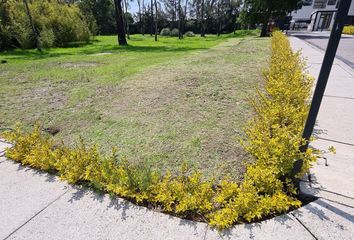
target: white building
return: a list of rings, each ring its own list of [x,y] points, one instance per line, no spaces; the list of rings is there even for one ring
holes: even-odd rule
[[[291,29],[302,28],[306,27],[310,31],[317,31],[328,30],[332,27],[337,10],[338,6],[340,0],[305,0],[302,8],[298,10],[291,13],[292,19]],[[352,2],[349,10],[347,24],[354,24],[354,0]]]

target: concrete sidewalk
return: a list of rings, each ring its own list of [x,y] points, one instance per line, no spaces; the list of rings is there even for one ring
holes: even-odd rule
[[[332,225],[339,229],[344,229],[349,231],[348,239],[354,239],[354,216],[353,212],[354,208],[354,69],[349,66],[338,58],[336,58],[333,66],[319,113],[315,130],[318,140],[313,143],[312,146],[326,152],[330,146],[334,146],[338,152],[335,155],[331,154],[325,154],[325,158],[318,161],[311,171],[314,183],[303,182],[302,187],[305,192],[318,196],[322,200],[330,201],[332,206],[326,209],[326,211],[330,210],[338,216],[348,220],[347,225],[342,225],[334,220]],[[324,55],[324,51],[296,37],[290,37],[291,44],[294,50],[301,50],[302,54],[307,60],[309,73],[316,78],[318,77]],[[328,225],[328,221],[319,218],[309,219],[308,223],[302,218],[300,218],[306,225],[309,230],[316,235],[320,231],[331,231]],[[343,239],[343,235],[337,235],[336,239]],[[334,203],[338,205],[334,209]],[[324,224],[321,228],[319,224]],[[352,40],[354,44],[354,38]]]
[[[328,42],[330,35],[330,31],[317,32],[291,31],[290,34],[299,38],[324,51],[326,50]],[[347,35],[343,34],[337,51],[337,58],[339,59],[349,66],[353,69],[354,69],[354,36],[351,35]]]
[[[54,176],[36,171],[0,157],[0,239],[125,239],[129,240],[142,239],[181,239],[186,240],[201,239],[270,239],[354,239],[354,179],[353,175],[354,171],[353,150],[354,135],[351,126],[354,116],[354,81],[353,74],[343,62],[336,61],[321,112],[319,118],[319,129],[323,130],[320,136],[327,140],[320,140],[315,143],[316,146],[325,149],[329,144],[337,147],[338,154],[334,156],[328,156],[328,167],[322,159],[314,168],[314,176],[317,181],[314,187],[303,183],[304,189],[320,197],[320,199],[288,214],[255,224],[242,224],[222,233],[209,228],[205,223],[198,223],[177,218],[141,207],[136,206],[119,198],[111,198],[106,195],[99,195],[91,191],[72,186],[60,181]],[[295,49],[303,49],[303,54],[307,56],[310,64],[309,70],[316,76],[324,53],[298,38],[291,38],[291,43]],[[8,145],[0,140],[0,156]]]

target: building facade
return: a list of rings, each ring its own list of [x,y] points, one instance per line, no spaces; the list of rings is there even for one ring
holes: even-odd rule
[[[334,22],[334,18],[335,18],[340,0],[304,0],[303,6],[301,9],[291,12],[292,20],[291,29],[305,28],[310,31],[317,31],[330,30]],[[354,0],[353,0],[350,7],[348,15],[347,24],[354,24]]]

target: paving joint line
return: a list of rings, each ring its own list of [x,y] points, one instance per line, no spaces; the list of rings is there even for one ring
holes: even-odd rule
[[[290,213],[301,225],[315,240],[319,240],[309,229],[305,224],[300,221],[301,220],[297,218],[294,213]]]
[[[354,97],[350,97],[340,96],[328,95],[324,95],[324,97],[335,98],[343,99],[354,100]]]
[[[10,144],[12,143],[5,141],[7,140],[0,139],[1,144],[2,143]]]
[[[61,194],[56,198],[45,206],[44,208],[39,211],[29,219],[22,224],[14,230],[4,238],[2,239],[5,240],[6,240],[14,234],[28,223],[38,216],[39,214],[45,210],[54,203],[71,190],[71,188],[68,188],[65,192]]]
[[[354,147],[354,144],[352,143],[348,143],[340,141],[328,139],[327,138],[317,137],[317,139],[326,141],[333,142],[345,145]]]
[[[338,204],[343,206],[346,207],[354,209],[354,206],[349,205],[335,200],[327,199],[329,198],[320,197],[318,197],[328,201],[330,201],[330,202]]]
[[[354,197],[349,196],[339,193],[328,190],[317,188],[313,188],[315,189],[323,191],[329,193],[342,197],[347,198],[353,200],[354,200]]]
[[[206,225],[206,226],[203,238],[201,239],[204,240],[206,239],[208,230],[209,230],[208,225]]]

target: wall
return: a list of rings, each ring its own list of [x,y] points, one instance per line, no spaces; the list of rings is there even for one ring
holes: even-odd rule
[[[332,5],[328,6],[327,4],[326,8],[318,9],[314,9],[313,4],[314,6],[314,0],[311,6],[304,6],[300,9],[296,11],[293,11],[291,14],[295,20],[298,19],[310,19],[311,14],[315,11],[318,10],[336,10],[336,5]],[[352,0],[351,6],[349,12],[348,16],[354,16],[354,0]]]

